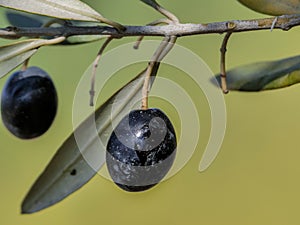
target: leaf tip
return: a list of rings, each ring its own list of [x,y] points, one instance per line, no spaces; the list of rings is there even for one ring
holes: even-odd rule
[[[36,195],[33,194],[31,190],[26,196],[21,204],[21,214],[30,214],[35,213],[47,208],[52,205],[59,201],[60,200],[56,200],[50,199],[50,200],[46,198],[41,197],[37,198]]]
[[[25,198],[22,203],[21,206],[21,214],[31,214],[41,210],[46,207],[42,207],[38,204],[33,203],[33,204],[26,200],[26,198]]]
[[[206,164],[204,165],[202,162],[201,164],[200,162],[199,169],[198,168],[199,172],[203,172],[210,166]]]
[[[22,204],[21,209],[21,214],[31,214],[35,212],[37,211],[35,210],[34,210],[28,207],[24,206],[24,204]]]

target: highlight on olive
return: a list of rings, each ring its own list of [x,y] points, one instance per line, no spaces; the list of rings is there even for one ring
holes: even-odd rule
[[[167,116],[160,110],[155,108],[145,110],[141,109],[132,111],[122,119],[113,131],[110,137],[107,145],[106,160],[108,171],[112,179],[118,186],[124,190],[132,192],[144,191],[154,186],[162,180],[168,172],[173,164],[176,153],[177,143],[175,131],[171,122]]]
[[[30,67],[23,71],[18,71],[12,74],[8,79],[2,91],[1,100],[1,114],[3,123],[10,132],[17,137],[23,139],[29,139],[37,137],[45,133],[51,125],[55,117],[58,103],[57,93],[54,85],[49,75],[43,70],[37,67]]]

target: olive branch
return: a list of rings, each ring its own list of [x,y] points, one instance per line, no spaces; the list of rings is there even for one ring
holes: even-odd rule
[[[274,17],[258,19],[244,20],[234,20],[221,22],[217,22],[205,24],[195,24],[191,23],[181,24],[182,23],[158,26],[124,26],[124,31],[120,31],[113,27],[97,25],[98,26],[75,26],[70,24],[66,24],[61,27],[14,27],[10,26],[5,28],[0,28],[0,37],[5,38],[14,39],[24,37],[63,36],[67,37],[79,35],[107,35],[113,38],[121,38],[133,36],[175,36],[179,37],[209,34],[220,34],[228,32],[236,33],[240,32],[244,32],[266,30],[277,29],[287,31],[292,28],[300,25],[300,16],[297,14],[293,15],[285,15],[277,17],[276,23],[273,27]]]
[[[236,68],[230,71],[226,71],[226,51],[228,42],[233,33],[276,29],[287,31],[300,25],[300,14],[290,14],[267,18],[247,20],[235,20],[203,24],[181,23],[177,17],[153,0],[140,0],[157,11],[165,17],[152,22],[144,26],[127,26],[106,18],[84,3],[77,0],[27,0],[26,5],[19,1],[0,0],[0,6],[27,12],[31,14],[40,14],[48,17],[36,17],[28,15],[14,13],[10,14],[11,25],[0,29],[0,38],[11,39],[13,43],[0,47],[0,78],[23,63],[27,67],[28,61],[41,46],[62,44],[67,45],[86,43],[106,38],[106,40],[100,49],[94,62],[94,69],[91,75],[90,105],[93,105],[93,99],[95,91],[95,76],[98,63],[108,44],[115,39],[130,37],[134,36],[139,37],[135,46],[137,49],[144,36],[156,36],[163,37],[163,41],[149,61],[147,67],[132,80],[125,85],[81,124],[64,142],[45,170],[37,180],[27,195],[22,205],[22,213],[32,213],[53,205],[75,191],[82,186],[98,172],[91,169],[81,154],[76,143],[76,133],[82,134],[89,128],[91,120],[95,118],[98,122],[96,129],[100,137],[104,139],[104,133],[111,132],[108,113],[113,102],[119,97],[122,92],[129,94],[130,98],[121,99],[119,107],[119,115],[114,115],[114,119],[125,114],[127,104],[137,99],[142,92],[141,108],[148,109],[148,94],[154,80],[149,77],[155,77],[158,71],[159,64],[172,48],[178,38],[195,35],[218,34],[225,34],[220,50],[220,73],[217,77],[222,90],[226,94],[228,90],[251,91],[259,91],[286,87],[300,82],[300,56],[293,57],[271,62],[263,62],[257,67],[256,63]],[[93,143],[96,137],[87,137],[85,151],[92,151]],[[27,27],[18,25],[21,16],[31,19],[31,23]],[[75,176],[78,168],[83,171],[83,175],[79,180],[73,181],[68,180],[70,176]],[[211,159],[204,167],[199,166],[201,171],[207,168],[212,163]],[[102,158],[97,165],[98,170],[104,163]],[[24,37],[29,39],[14,42],[18,39]],[[43,9],[47,7],[47,12]]]

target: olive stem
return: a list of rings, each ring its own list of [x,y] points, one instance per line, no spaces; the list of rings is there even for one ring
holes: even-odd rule
[[[28,68],[28,66],[30,58],[29,58],[25,60],[22,66],[21,70],[24,71]]]
[[[148,65],[146,72],[146,74],[142,90],[142,103],[141,108],[144,110],[148,109],[148,98],[150,87],[150,81],[154,65],[155,65],[155,63],[160,61],[163,56],[161,55],[164,54],[165,56],[165,51],[164,51],[167,47],[171,39],[171,37],[165,37],[158,48],[157,49]]]
[[[151,75],[151,71],[153,70],[153,67],[155,63],[155,61],[150,61],[147,68],[146,72],[146,76],[144,82],[144,84],[142,90],[142,103],[141,108],[144,110],[148,109],[148,103],[149,87]]]
[[[96,58],[95,59],[93,64],[93,68],[91,80],[91,88],[89,92],[90,94],[90,106],[94,106],[94,103],[95,87],[96,73],[99,61],[100,61],[101,57],[102,56],[105,49],[108,45],[113,39],[112,37],[108,37],[104,43],[101,47],[98,53]]]
[[[223,40],[222,45],[220,49],[221,54],[220,71],[221,87],[224,94],[227,94],[229,92],[227,87],[226,74],[226,59],[227,45],[230,37],[232,33],[233,32],[227,32]]]

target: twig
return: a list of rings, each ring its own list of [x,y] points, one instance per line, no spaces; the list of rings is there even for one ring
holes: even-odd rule
[[[70,26],[42,28],[30,27],[9,27],[0,29],[0,37],[5,38],[33,37],[52,36],[54,37],[59,36],[88,35],[108,35],[117,38],[132,36],[176,36],[178,37],[183,36],[202,35],[200,34],[225,33],[231,31],[232,33],[239,32],[243,32],[263,30],[271,30],[274,19],[274,16],[269,18],[250,20],[237,20],[204,24],[173,24],[162,26],[125,26],[126,30],[121,33],[116,29],[112,27],[102,26]],[[273,29],[280,29],[286,31],[296,26],[300,26],[300,15],[285,15],[283,16],[279,16]],[[234,30],[228,26],[229,23],[235,24]]]
[[[232,33],[233,32],[227,32],[223,40],[222,45],[220,49],[221,55],[220,69],[221,85],[222,90],[224,94],[227,94],[229,92],[227,88],[226,75],[226,57],[227,45],[230,37]]]
[[[160,55],[163,51],[167,45],[170,38],[171,37],[166,37],[158,48],[152,57],[151,61],[149,63],[147,68],[146,73],[144,84],[142,90],[142,104],[141,108],[144,109],[148,109],[148,102],[149,86],[151,75],[155,62],[157,62]]]
[[[113,39],[112,37],[108,37],[104,43],[101,47],[93,64],[93,68],[91,80],[91,88],[89,92],[90,94],[90,106],[94,106],[94,101],[95,89],[95,85],[96,73],[99,61],[101,57],[102,56],[105,49],[108,45]]]
[[[150,87],[150,80],[152,72],[153,69],[156,63],[161,61],[162,59],[167,53],[170,49],[168,46],[169,45],[171,40],[172,40],[172,47],[176,39],[176,37],[174,41],[174,37],[165,37],[156,51],[152,57],[150,62],[149,63],[147,68],[146,73],[144,84],[142,90],[142,104],[141,108],[143,109],[147,109],[148,107],[148,98]]]
[[[30,58],[29,58],[27,59],[23,62],[23,64],[21,70],[24,71],[28,68]]]

